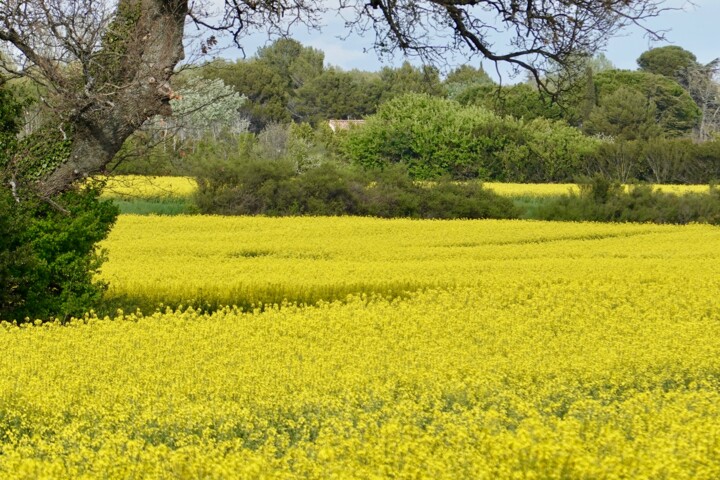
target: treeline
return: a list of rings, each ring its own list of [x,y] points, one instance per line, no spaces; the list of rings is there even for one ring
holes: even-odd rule
[[[443,83],[438,69],[430,66],[415,67],[406,62],[399,68],[386,67],[378,72],[371,72],[355,70],[347,71],[325,65],[323,51],[304,46],[292,39],[280,39],[269,46],[260,48],[255,56],[249,59],[232,62],[220,60],[205,65],[179,78],[181,84],[186,78],[197,76],[210,80],[219,80],[246,98],[246,102],[239,110],[240,114],[249,120],[251,131],[257,133],[270,123],[309,123],[314,126],[329,119],[361,119],[376,112],[378,106],[393,98],[408,93],[424,93],[434,96],[446,96],[453,83],[459,82],[482,83],[492,83],[491,79],[483,70],[466,67],[453,72]]]
[[[407,63],[398,68],[386,67],[379,72],[347,71],[325,65],[323,52],[284,38],[259,50],[254,57],[234,62],[217,61],[183,72],[178,78],[174,117],[151,122],[127,144],[119,158],[117,172],[202,175],[204,160],[214,155],[222,156],[251,137],[259,144],[283,144],[263,151],[268,162],[289,154],[298,165],[319,165],[327,162],[352,164],[375,170],[401,163],[413,179],[424,180],[446,176],[457,180],[472,179],[520,182],[565,182],[598,174],[620,182],[707,183],[720,178],[720,91],[717,80],[718,62],[700,64],[692,53],[675,46],[650,49],[638,59],[638,71],[616,70],[605,57],[579,58],[573,73],[546,79],[547,85],[563,85],[556,99],[530,82],[507,86],[497,86],[481,67],[461,66],[442,77],[435,67],[417,67]],[[365,119],[365,125],[334,135],[328,128],[328,119]]]

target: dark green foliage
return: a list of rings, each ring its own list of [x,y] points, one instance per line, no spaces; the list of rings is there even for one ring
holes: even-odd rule
[[[479,69],[466,64],[458,67],[449,72],[445,79],[445,84],[460,84],[464,85],[483,84],[493,84],[495,83],[480,64]]]
[[[692,155],[698,167],[698,176],[690,180],[690,183],[699,183],[716,182],[720,180],[720,137],[715,140],[694,145],[693,153]]]
[[[481,183],[475,181],[461,182],[453,182],[447,178],[443,178],[426,187],[424,192],[419,195],[421,202],[419,216],[423,218],[443,218],[447,219],[456,218],[476,219],[481,218],[517,218],[519,212],[516,211],[511,200],[505,197],[500,196],[482,187]]]
[[[437,69],[429,66],[416,67],[407,62],[398,68],[385,67],[378,73],[355,71],[345,71],[335,68],[323,68],[323,53],[310,47],[305,47],[295,40],[281,39],[266,47],[259,49],[255,57],[235,62],[218,61],[202,66],[199,70],[200,76],[210,79],[220,79],[248,99],[239,111],[250,120],[252,132],[259,132],[271,123],[308,122],[315,125],[331,119],[358,119],[375,112],[380,103],[410,92],[442,96],[445,92]]]
[[[686,224],[692,222],[720,224],[720,191],[713,187],[709,194],[690,193],[679,195],[654,190],[650,185],[635,185],[628,187],[627,191],[619,183],[611,181],[601,176],[597,176],[580,183],[580,194],[571,193],[552,200],[539,207],[535,212],[536,218],[547,220],[580,221],[625,222]]]
[[[0,320],[13,320],[62,318],[82,314],[95,305],[101,296],[104,286],[93,279],[104,257],[96,248],[96,244],[106,237],[117,216],[117,208],[109,202],[99,200],[99,187],[76,188],[52,199],[43,200],[36,198],[26,184],[19,184],[19,180],[35,180],[55,167],[57,163],[67,158],[69,141],[59,129],[41,129],[17,143],[14,138],[20,127],[19,119],[20,107],[13,97],[0,88]]]
[[[198,205],[203,213],[250,215],[363,215],[379,217],[442,218],[526,218],[567,221],[644,222],[683,224],[691,222],[720,223],[720,192],[713,188],[709,194],[692,193],[679,195],[654,190],[650,186],[632,185],[626,189],[618,182],[600,174],[580,183],[580,192],[534,201],[501,197],[485,189],[477,181],[455,182],[445,178],[430,182],[414,182],[403,166],[391,166],[382,171],[365,172],[328,163],[299,174],[288,161],[253,160],[208,170],[209,174],[199,178]],[[513,205],[513,199],[522,209]]]
[[[676,81],[670,78],[655,74],[641,71],[610,70],[593,75],[598,91],[598,102],[600,106],[612,101],[618,101],[611,96],[621,88],[635,91],[642,95],[648,102],[652,102],[656,106],[655,121],[661,129],[659,133],[668,136],[679,136],[689,134],[699,122],[701,113],[699,109],[688,92]]]
[[[546,118],[554,120],[560,120],[565,118],[565,113],[558,103],[553,103],[549,96],[526,84],[521,84],[502,87],[490,84],[471,86],[454,98],[463,105],[471,105],[483,107],[492,111],[501,116],[511,116],[517,119],[531,120],[537,118]]]
[[[258,61],[267,66],[281,77],[286,83],[288,90],[296,88],[322,73],[324,60],[324,52],[310,47],[304,46],[296,40],[289,38],[281,38],[267,46],[259,48],[256,55]]]
[[[625,86],[620,86],[617,90],[602,97],[601,104],[590,110],[582,128],[589,135],[600,134],[610,136],[618,139],[631,140],[646,139],[659,136],[662,132],[662,128],[658,123],[658,110],[654,101],[639,91]]]
[[[12,150],[14,159],[9,169],[18,180],[36,180],[53,171],[58,165],[67,160],[70,153],[71,141],[68,132],[63,133],[59,128],[45,127],[34,132],[16,143]]]
[[[682,138],[667,139],[661,137],[650,139],[644,143],[642,153],[642,160],[645,164],[644,167],[646,180],[653,183],[709,183],[711,179],[704,170],[702,165],[696,159],[694,153],[697,148],[690,139]]]
[[[697,57],[692,53],[678,46],[670,45],[651,49],[641,54],[637,61],[641,70],[652,73],[669,77],[681,82],[688,70],[698,67]]]
[[[117,216],[117,209],[110,201],[99,201],[99,188],[87,188],[70,191],[54,200],[66,210],[66,213],[47,203],[39,200],[27,199],[20,203],[16,202],[8,190],[3,188],[0,192],[0,227],[3,233],[0,245],[0,319],[7,320],[66,318],[83,314],[98,303],[105,286],[93,278],[105,257],[96,248],[96,244],[106,237]]]
[[[292,109],[296,120],[309,122],[315,125],[329,119],[360,119],[376,111],[383,88],[379,76],[370,75],[355,71],[351,72],[345,72],[338,69],[331,68],[323,71],[320,75],[305,83],[295,91],[295,95],[291,102]]]
[[[261,214],[274,216],[291,215],[356,215],[386,217],[439,218],[516,218],[518,214],[510,200],[484,189],[476,182],[459,183],[443,180],[426,185],[418,184],[412,181],[403,167],[388,168],[384,171],[371,173],[327,163],[300,173],[288,161],[246,160],[233,165],[228,164],[205,170],[198,180],[199,187],[196,201],[202,213],[249,215]]]
[[[451,99],[456,99],[466,91],[475,87],[486,85],[491,86],[496,84],[485,71],[482,66],[475,68],[469,65],[462,65],[453,70],[448,74],[443,83],[447,97]]]
[[[255,58],[247,60],[239,60],[234,63],[223,61],[217,61],[202,67],[199,74],[208,79],[219,79],[239,93],[246,96],[247,100],[240,109],[240,113],[249,118],[253,131],[259,131],[268,124],[274,122],[289,122],[292,117],[287,108],[290,96],[288,79],[282,77],[280,73],[273,70],[270,66]]]
[[[444,96],[444,91],[437,68],[427,65],[416,67],[406,61],[398,68],[384,67],[380,72],[380,76],[383,88],[380,103],[383,103],[397,97],[411,93],[422,94],[426,94],[432,96]]]
[[[606,178],[625,183],[633,180],[642,178],[645,173],[642,158],[642,143],[637,141],[625,141],[620,140],[611,142],[602,142],[592,156],[588,156],[586,171],[592,174],[598,174]]]
[[[8,155],[14,148],[16,141],[16,135],[20,127],[20,117],[23,105],[13,96],[13,92],[9,90],[0,78],[0,168],[6,165],[9,159]]]
[[[28,225],[28,218],[24,217],[8,190],[0,187],[0,319],[5,319],[9,313],[22,306],[26,300],[29,288],[33,281],[34,271],[39,261],[33,255],[32,247],[23,241],[23,235]]]
[[[31,134],[18,141],[18,134],[22,125],[21,115],[24,108],[32,103],[26,91],[19,87],[11,88],[0,79],[0,178],[4,177],[17,183],[36,180],[52,171],[57,165],[66,160],[69,154],[71,141],[69,135],[73,132],[65,125],[56,123],[49,127],[35,129]],[[7,182],[2,183],[7,187]]]
[[[578,122],[583,129],[585,123],[590,116],[592,112],[596,107],[598,102],[597,95],[597,89],[594,82],[594,72],[592,68],[588,67],[585,72],[584,79],[584,83],[579,81],[577,89],[579,93],[576,103]]]

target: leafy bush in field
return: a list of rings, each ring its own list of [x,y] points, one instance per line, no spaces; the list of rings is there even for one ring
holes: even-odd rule
[[[344,155],[355,163],[366,168],[381,168],[397,163],[406,165],[411,175],[417,179],[433,179],[447,174],[456,179],[476,178],[509,181],[559,181],[568,180],[580,172],[584,156],[593,151],[598,141],[584,136],[576,129],[555,121],[543,119],[535,119],[528,122],[510,117],[501,117],[482,107],[461,105],[453,101],[423,95],[413,94],[394,99],[381,106],[376,115],[368,118],[364,126],[350,131],[343,145]]]
[[[478,169],[483,163],[478,161],[488,152],[498,148],[492,142],[502,142],[500,135],[491,135],[494,126],[492,120],[498,117],[489,111],[481,108],[468,108],[460,109],[457,103],[439,98],[416,94],[399,97],[382,105],[375,116],[370,117],[362,128],[353,129],[348,136],[344,149],[346,155],[356,163],[367,168],[382,167],[395,163],[404,163],[414,178],[428,179],[452,172],[455,176],[476,177],[482,173]],[[479,129],[484,129],[482,137],[478,139]]]
[[[513,218],[518,215],[511,201],[483,188],[478,182],[455,183],[446,178],[427,185],[414,183],[403,166],[391,167],[382,172],[364,172],[360,170],[328,163],[300,172],[287,160],[251,160],[221,165],[205,170],[198,178],[197,205],[203,213],[250,215],[367,215],[381,217],[448,218]]]
[[[641,177],[645,166],[643,164],[641,160],[642,150],[642,143],[638,141],[626,141],[618,140],[616,141],[609,141],[601,143],[593,154],[588,156],[586,170],[591,175],[595,175],[600,176],[620,182],[625,183]]]
[[[106,237],[117,216],[117,209],[110,201],[99,201],[99,189],[87,189],[67,192],[57,200],[68,212],[62,212],[46,203],[29,198],[18,204],[6,189],[0,189],[0,229],[4,233],[0,239],[0,319],[22,321],[26,318],[33,319],[65,318],[81,315],[97,304],[105,287],[104,283],[96,281],[94,277],[104,259],[103,253],[97,250],[96,244]]]
[[[580,184],[580,193],[569,193],[538,207],[537,218],[549,220],[632,222],[643,222],[682,224],[693,222],[720,224],[720,191],[712,187],[709,194],[693,193],[678,195],[657,190],[648,185],[630,185],[627,190],[620,184],[599,175]]]
[[[690,182],[699,177],[705,177],[699,170],[703,168],[696,163],[694,156],[695,146],[691,140],[683,138],[677,139],[654,138],[649,140],[644,144],[641,159],[645,167],[645,179],[653,183]],[[710,179],[704,178],[700,182],[706,182]]]

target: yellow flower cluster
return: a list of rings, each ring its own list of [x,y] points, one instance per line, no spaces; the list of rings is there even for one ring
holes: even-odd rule
[[[122,217],[106,243],[111,258],[103,273],[116,295],[234,300],[276,298],[319,300],[323,295],[342,299],[309,306],[286,305],[246,311],[227,307],[210,314],[191,309],[99,319],[91,315],[67,325],[1,326],[0,340],[0,478],[333,478],[714,479],[720,477],[720,255],[720,229],[704,225],[678,226],[582,224],[518,221],[423,221],[347,218]]]

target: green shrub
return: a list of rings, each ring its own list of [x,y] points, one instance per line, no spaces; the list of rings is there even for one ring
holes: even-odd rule
[[[557,120],[563,120],[568,112],[556,103],[553,103],[548,95],[527,84],[520,84],[500,87],[495,84],[486,84],[469,87],[455,98],[461,105],[470,105],[481,106],[493,111],[501,116],[511,116],[518,119],[531,120],[538,118],[545,118]]]
[[[365,183],[361,176],[348,169],[342,169],[328,163],[308,170],[292,180],[299,185],[298,193],[301,195],[295,201],[299,207],[298,211],[292,213],[318,215],[361,215],[365,213],[363,208]]]
[[[382,105],[376,115],[369,117],[364,126],[350,131],[343,146],[344,154],[355,163],[366,168],[383,168],[391,164],[403,163],[415,179],[430,179],[450,173],[457,178],[474,178],[483,175],[482,168],[490,162],[486,161],[487,153],[497,149],[496,144],[503,142],[501,132],[497,132],[493,121],[499,117],[485,109],[473,107],[462,108],[455,102],[419,94],[411,94],[396,98]]]
[[[48,173],[69,154],[70,140],[58,128],[40,127],[17,142],[17,135],[21,127],[22,103],[0,81],[0,320],[43,320],[81,315],[98,303],[105,286],[93,279],[105,257],[96,247],[98,242],[106,237],[117,216],[117,208],[109,201],[99,201],[100,190],[99,185],[77,188],[51,199],[42,200],[33,195],[31,184]]]
[[[291,162],[248,159],[237,163],[218,161],[214,164],[207,163],[197,177],[198,189],[194,199],[200,211],[204,213],[227,214],[268,214],[276,210],[275,204],[291,193],[287,189],[283,191],[279,190],[279,185],[297,174]]]
[[[643,143],[641,155],[646,167],[646,180],[655,183],[680,183],[691,182],[696,179],[703,183],[710,181],[705,177],[702,171],[702,166],[697,163],[694,155],[696,148],[690,139],[676,139],[652,138]]]
[[[446,219],[457,218],[473,219],[488,218],[516,218],[518,215],[511,200],[497,195],[489,190],[483,188],[479,182],[470,181],[462,183],[454,182],[446,178],[439,181],[434,185],[425,188],[421,195],[421,201],[418,216],[422,218],[442,218]]]
[[[40,200],[24,199],[18,204],[7,189],[0,189],[0,226],[3,232],[0,242],[0,319],[22,321],[27,318],[46,320],[52,318],[66,319],[72,316],[81,315],[97,305],[105,288],[104,284],[93,279],[105,257],[96,247],[97,243],[106,237],[117,216],[117,208],[109,201],[99,201],[100,189],[92,188],[69,191],[55,200],[65,211]]]
[[[381,172],[366,172],[350,167],[328,163],[300,172],[292,168],[290,163],[282,161],[253,160],[206,171],[198,179],[197,204],[203,213],[250,215],[365,215],[381,217],[444,218],[514,218],[518,214],[510,200],[485,189],[477,182],[456,183],[446,179],[426,185],[414,183],[403,166],[390,167]]]
[[[585,136],[577,129],[562,122],[539,118],[526,122],[518,122],[514,129],[518,133],[503,148],[497,155],[502,159],[502,168],[496,175],[497,179],[510,182],[547,183],[552,182],[570,182],[583,170],[586,159],[593,156],[602,142],[596,138]],[[511,120],[505,119],[506,124],[510,124]]]
[[[645,98],[646,102],[655,106],[652,119],[656,125],[655,129],[663,136],[678,137],[689,134],[697,125],[701,115],[700,110],[688,92],[675,80],[664,76],[642,71],[612,70],[596,73],[593,77],[598,94],[598,102],[600,106],[606,105],[619,90],[632,91]],[[623,105],[619,104],[616,112],[621,114]],[[602,130],[598,133],[614,134],[612,132],[604,132]]]
[[[720,224],[720,193],[716,188],[712,188],[709,194],[691,193],[680,195],[655,190],[649,185],[632,185],[626,191],[621,184],[611,181],[601,175],[580,183],[580,192],[567,194],[541,205],[536,212],[536,218],[546,220],[624,222],[684,224],[692,222]]]
[[[39,260],[34,256],[31,245],[24,241],[24,233],[28,226],[28,218],[22,214],[10,192],[0,187],[0,319],[9,319],[14,318],[13,313],[24,308],[33,279],[34,272]]]
[[[666,138],[658,137],[640,141],[611,140],[600,143],[594,152],[585,157],[586,165],[584,169],[592,175],[599,174],[624,183],[628,183],[636,180],[657,183],[701,184],[715,182],[720,176],[720,141],[713,141],[697,144],[686,138]]]
[[[417,185],[408,174],[407,168],[401,165],[396,165],[373,173],[375,180],[368,183],[365,188],[366,208],[366,213],[371,216],[384,218],[401,217],[417,217],[422,207],[422,186]]]
[[[537,119],[526,122],[509,117],[501,117],[481,107],[460,105],[454,101],[414,94],[394,99],[382,105],[376,115],[369,117],[364,126],[351,130],[344,140],[341,150],[351,162],[369,169],[381,169],[394,164],[405,165],[413,178],[423,180],[433,179],[448,175],[457,180],[477,178],[521,182],[567,181],[581,172],[585,156],[593,152],[599,142],[595,139],[583,136],[579,130],[557,121]]]

